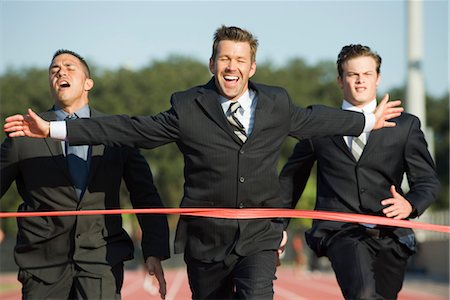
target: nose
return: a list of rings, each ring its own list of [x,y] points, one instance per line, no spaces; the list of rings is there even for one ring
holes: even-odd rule
[[[236,65],[236,60],[232,59],[230,59],[228,63],[227,68],[229,70],[233,70],[235,69],[237,64]]]
[[[57,73],[57,77],[59,78],[65,76],[67,73],[66,69],[63,67],[59,69]]]

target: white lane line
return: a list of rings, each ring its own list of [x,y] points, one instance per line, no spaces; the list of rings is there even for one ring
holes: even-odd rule
[[[184,270],[180,270],[178,271],[177,272],[175,278],[173,282],[168,289],[166,296],[166,300],[174,300],[182,285],[185,279],[186,275],[186,271]]]
[[[274,286],[274,291],[275,295],[283,297],[284,299],[291,300],[306,300],[306,298],[304,298],[295,293],[294,293],[289,290],[282,288],[278,286]]]
[[[137,274],[132,274],[134,275],[132,280],[128,279],[127,281],[132,282],[134,282],[133,283],[125,285],[121,292],[122,297],[124,297],[129,295],[141,289],[143,284],[144,275],[141,276],[137,276]],[[131,273],[126,273],[127,276],[130,277]]]

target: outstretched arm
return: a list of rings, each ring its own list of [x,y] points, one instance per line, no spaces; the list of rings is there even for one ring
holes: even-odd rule
[[[41,118],[35,113],[30,109],[28,109],[28,115],[21,115],[19,114],[8,117],[5,119],[4,130],[10,137],[15,137],[24,136],[36,138],[45,138],[49,137],[50,133],[50,122],[46,121]]]

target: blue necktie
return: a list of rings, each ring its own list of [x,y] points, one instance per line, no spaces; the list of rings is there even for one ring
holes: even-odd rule
[[[70,146],[68,142],[66,142],[66,157],[69,170],[75,190],[79,200],[80,200],[85,190],[87,183],[88,176],[89,172],[88,157],[89,146]],[[77,117],[75,114],[67,117],[66,120],[76,119]]]

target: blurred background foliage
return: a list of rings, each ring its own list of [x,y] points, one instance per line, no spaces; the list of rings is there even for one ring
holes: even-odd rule
[[[165,60],[152,62],[148,65],[136,70],[124,68],[113,70],[103,70],[90,63],[95,85],[90,94],[90,104],[95,108],[108,114],[152,115],[169,108],[171,93],[206,83],[210,79],[211,75],[206,64],[181,56],[171,56]],[[282,66],[274,66],[270,61],[259,65],[253,81],[273,85],[278,85],[287,89],[293,101],[298,105],[303,107],[313,104],[323,104],[339,108],[342,93],[336,83],[335,62],[326,61],[310,65],[300,58],[291,60]],[[0,117],[3,121],[6,116],[18,113],[24,113],[27,108],[32,108],[36,111],[45,111],[53,105],[48,85],[47,69],[30,69],[11,70],[0,77]],[[159,191],[167,207],[178,207],[183,193],[183,158],[175,144],[169,144],[153,150],[141,150],[151,167]],[[443,186],[439,199],[431,208],[432,210],[447,209],[449,204],[449,94],[439,98],[427,96],[427,124],[434,130],[435,140],[435,159],[439,176]],[[16,211],[21,199],[14,184],[0,201],[0,211]],[[297,209],[313,209],[315,197],[315,169]],[[283,146],[279,163],[279,171],[290,154],[295,143],[294,138],[288,138]],[[311,220],[305,219],[296,219],[291,222],[291,228],[301,230],[310,227]],[[3,230],[10,234],[16,231],[15,219],[5,219],[2,223]],[[391,99],[405,99],[405,87],[399,87],[389,91]],[[130,207],[127,190],[122,184],[123,207]],[[171,227],[175,226],[178,216],[169,216]],[[4,140],[5,134],[1,131],[0,136]]]

